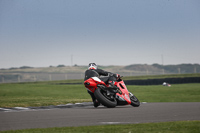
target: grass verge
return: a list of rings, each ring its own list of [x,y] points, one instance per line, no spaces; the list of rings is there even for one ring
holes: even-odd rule
[[[4,131],[1,133],[30,133],[34,132],[41,133],[54,133],[58,132],[77,133],[135,133],[133,132],[138,133],[199,133],[200,131],[200,121],[177,121],[175,122],[171,122],[151,123],[136,124],[116,125],[108,125],[92,126],[72,127],[63,127],[57,128],[59,127],[54,128],[36,129],[14,130],[16,131]]]

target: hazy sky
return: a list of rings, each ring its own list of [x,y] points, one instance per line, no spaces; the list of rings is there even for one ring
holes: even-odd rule
[[[167,64],[196,63],[200,64],[200,0],[0,0],[0,68],[5,68],[26,66],[39,67],[57,66],[61,64],[70,66],[71,64],[86,65],[91,62],[95,62],[100,65],[119,65],[142,64],[150,64],[157,63],[167,65]]]

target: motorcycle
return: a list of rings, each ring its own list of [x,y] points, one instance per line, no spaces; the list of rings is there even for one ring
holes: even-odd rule
[[[117,81],[116,87],[109,87],[108,82],[107,84],[108,78],[109,77],[99,77],[101,78],[96,77],[92,77],[84,81],[84,84],[87,89],[91,92],[94,93],[95,96],[98,101],[99,102],[103,105],[109,108],[113,108],[117,106],[118,105],[131,105],[134,107],[138,107],[140,106],[140,102],[137,97],[130,92],[128,90],[123,80],[121,76]]]

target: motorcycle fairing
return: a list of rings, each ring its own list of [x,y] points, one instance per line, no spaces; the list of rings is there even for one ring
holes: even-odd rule
[[[124,82],[123,81],[119,81],[118,83],[117,81],[117,87],[119,87],[122,93],[121,94],[117,93],[116,95],[118,96],[119,101],[123,102],[127,102],[127,104],[130,104],[131,102],[130,98],[129,93]],[[122,100],[123,99],[125,100]]]
[[[107,85],[97,77],[92,77],[88,79],[84,82],[86,88],[93,93],[94,93],[95,89],[96,89],[98,84],[100,84]]]

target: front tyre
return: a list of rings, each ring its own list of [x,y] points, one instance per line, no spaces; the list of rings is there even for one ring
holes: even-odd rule
[[[104,91],[99,88],[97,88],[94,93],[95,96],[98,101],[103,105],[109,108],[113,108],[117,105],[117,101],[116,100],[113,96],[109,95],[107,95],[106,91]]]
[[[140,106],[140,102],[135,95],[132,95],[130,96],[131,104],[133,107],[139,107]]]

